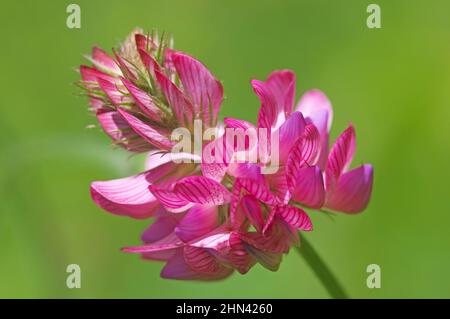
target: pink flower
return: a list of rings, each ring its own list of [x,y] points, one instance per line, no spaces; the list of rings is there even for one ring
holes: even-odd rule
[[[218,114],[223,98],[223,89],[221,84],[201,62],[186,54],[169,47],[170,41],[163,37],[144,35],[142,31],[136,29],[118,50],[114,50],[114,59],[100,48],[94,47],[90,59],[93,66],[80,65],[81,80],[80,84],[90,99],[91,107],[104,131],[112,138],[115,143],[133,152],[144,152],[155,148],[169,152],[174,143],[170,140],[171,131],[179,126],[192,129],[194,119],[202,119],[204,128],[216,126]]]

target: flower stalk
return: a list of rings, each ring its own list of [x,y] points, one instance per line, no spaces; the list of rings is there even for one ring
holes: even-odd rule
[[[332,298],[339,299],[347,299],[349,298],[347,294],[342,286],[333,273],[306,238],[299,231],[299,235],[301,240],[301,247],[297,247],[297,250],[304,259],[316,276],[320,281],[327,291]]]

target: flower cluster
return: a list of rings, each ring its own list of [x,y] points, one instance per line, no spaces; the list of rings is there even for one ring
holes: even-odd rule
[[[312,223],[305,209],[324,209],[348,213],[358,213],[365,209],[371,196],[373,177],[372,165],[366,164],[349,170],[355,150],[355,132],[352,124],[339,136],[333,146],[329,149],[329,136],[332,119],[332,107],[326,96],[318,90],[307,91],[295,106],[296,76],[289,70],[275,71],[264,81],[253,80],[251,84],[261,103],[256,125],[239,119],[225,118],[223,124],[218,123],[218,113],[223,97],[222,85],[203,64],[187,54],[174,50],[166,38],[134,32],[118,51],[114,51],[114,59],[99,48],[94,48],[91,59],[93,66],[81,66],[82,86],[90,97],[91,105],[104,131],[119,145],[132,152],[149,152],[145,172],[118,180],[92,182],[91,195],[97,205],[111,213],[141,219],[152,217],[154,221],[142,234],[143,245],[125,248],[125,252],[140,253],[144,259],[166,261],[160,276],[175,279],[212,280],[225,278],[235,271],[245,275],[257,262],[271,271],[277,270],[283,255],[288,252],[291,246],[299,244],[298,231],[312,231]],[[192,131],[195,119],[202,120],[204,127],[220,127],[245,130],[265,129],[269,134],[259,136],[256,145],[268,145],[266,151],[244,142],[244,150],[249,153],[258,153],[259,158],[267,158],[275,152],[278,158],[276,171],[270,174],[263,173],[268,161],[208,161],[192,162],[196,155],[188,153],[178,154],[177,158],[185,161],[173,161],[173,156],[168,156],[175,142],[170,139],[170,131],[180,126]],[[232,159],[240,151],[233,143],[224,150]],[[225,135],[221,129],[222,134],[209,144],[224,145]],[[278,148],[273,145],[273,137],[277,138]]]

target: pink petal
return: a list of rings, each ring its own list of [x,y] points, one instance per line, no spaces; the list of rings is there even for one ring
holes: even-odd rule
[[[295,98],[295,94],[296,76],[292,71],[288,70],[278,70],[280,71],[275,71],[270,74],[266,82],[270,86],[272,93],[274,96],[277,104],[278,112],[284,111],[287,116],[292,112],[293,107]]]
[[[157,241],[150,244],[143,245],[139,246],[126,247],[121,250],[129,253],[146,253],[162,251],[175,249],[181,247],[185,245],[180,239],[178,239],[174,233],[172,233],[162,239]]]
[[[151,119],[157,122],[160,122],[163,115],[163,113],[153,102],[153,101],[147,93],[137,87],[132,83],[125,78],[121,78],[122,82],[127,89],[134,100],[139,107],[143,112],[146,115]]]
[[[254,197],[249,195],[246,195],[242,197],[240,204],[243,210],[247,217],[258,232],[261,232],[264,225],[264,221],[262,213],[262,210],[259,204]]]
[[[312,231],[312,223],[309,217],[306,212],[302,209],[294,206],[283,206],[276,208],[276,213],[280,215],[283,220],[290,225],[298,229],[305,231]]]
[[[120,114],[134,131],[142,137],[151,144],[160,149],[170,150],[174,144],[167,136],[168,134],[162,130],[153,128],[149,124],[145,123],[122,109],[119,108],[118,111]]]
[[[189,243],[190,246],[201,248],[209,249],[213,250],[217,252],[224,252],[229,250],[229,240],[232,233],[228,230],[224,229],[224,227],[220,227],[207,234],[200,238],[194,240]]]
[[[153,215],[154,211],[158,206],[156,199],[148,190],[149,185],[159,180],[173,170],[174,166],[171,164],[167,164],[155,170],[129,177],[107,181],[96,181],[91,184],[91,195],[95,203],[102,208],[111,213],[121,215],[127,215],[134,218],[146,218]]]
[[[194,116],[193,107],[189,101],[175,84],[166,77],[162,72],[155,71],[156,78],[161,87],[161,89],[173,111],[177,119],[180,124],[188,126],[192,125],[192,123]]]
[[[328,153],[329,134],[332,122],[333,112],[331,104],[325,94],[318,90],[311,90],[304,93],[297,106],[297,110],[301,112],[307,121],[309,123],[313,123],[317,128],[321,137],[321,146],[320,157],[318,162],[321,169],[325,169]]]
[[[96,89],[98,88],[98,86],[94,84],[97,83],[99,78],[112,83],[114,83],[118,80],[116,78],[96,69],[92,67],[84,66],[86,65],[81,65],[79,69],[83,82],[84,81],[89,83],[85,85],[89,88]]]
[[[304,131],[306,124],[305,120],[300,112],[293,112],[287,119],[279,128],[279,140],[280,162],[284,164],[287,159],[289,153],[296,142],[302,135]]]
[[[268,128],[269,129],[275,125],[277,121],[278,117],[278,110],[276,100],[267,84],[261,81],[257,80],[252,80],[251,83],[254,91],[260,99],[261,105],[258,115],[258,127]]]
[[[131,99],[123,94],[117,87],[115,83],[111,82],[108,81],[101,78],[98,78],[97,80],[99,84],[101,89],[107,96],[115,106],[119,106],[125,103],[127,103],[131,102]]]
[[[95,64],[100,67],[112,73],[119,75],[121,75],[121,71],[114,59],[104,51],[98,47],[94,47],[92,51],[92,59]]]
[[[135,38],[136,48],[142,50],[146,51],[150,51],[154,50],[156,46],[152,39],[147,35],[145,35],[137,33],[136,35],[135,33]]]
[[[190,267],[193,271],[208,275],[214,276],[215,279],[217,276],[224,277],[231,273],[231,269],[227,268],[223,265],[209,252],[205,249],[189,246],[184,247],[184,256],[186,264]]]
[[[134,66],[133,66],[121,56],[113,49],[113,52],[120,68],[124,76],[132,81],[136,81],[138,78],[134,69]]]
[[[273,271],[277,271],[281,262],[282,258],[282,254],[278,253],[273,253],[261,250],[251,245],[247,244],[244,245],[248,253],[252,255],[262,266],[269,270]]]
[[[325,192],[322,172],[318,166],[313,166],[311,167],[304,167],[299,169],[295,178],[292,190],[292,200],[312,208],[319,208],[323,206],[325,198]]]
[[[249,129],[250,128],[255,128],[255,127],[252,123],[242,120],[234,118],[226,117],[224,119],[224,123],[226,124],[227,128],[241,128],[245,130]]]
[[[177,163],[192,163],[201,161],[200,157],[194,154],[183,152],[178,153],[164,152],[160,150],[154,150],[149,152],[146,160],[145,165],[146,170],[150,170],[163,164],[172,162]]]
[[[152,77],[155,77],[155,73],[156,71],[160,71],[161,69],[158,63],[147,51],[141,49],[137,49],[142,62],[145,67],[149,73]]]
[[[115,141],[126,149],[130,151],[137,152],[146,152],[151,149],[151,145],[147,143],[144,139],[135,133],[128,124],[118,112],[114,111],[110,112],[97,112],[97,118],[104,131]]]
[[[248,179],[239,179],[239,182],[243,188],[257,199],[268,205],[275,205],[278,203],[278,199],[272,194],[266,183],[262,182],[256,182],[252,180]]]
[[[331,194],[327,194],[326,206],[334,210],[349,213],[357,213],[363,211],[367,206],[371,196],[373,181],[373,169],[372,165],[366,164],[349,171],[340,176],[338,183]]]
[[[210,232],[215,229],[218,225],[219,220],[218,211],[217,207],[213,206],[207,207],[199,205],[195,205],[189,210],[176,227],[175,232],[178,237],[185,242],[188,242],[194,239],[202,236]]]
[[[174,190],[180,198],[188,202],[211,206],[222,205],[227,203],[230,201],[231,195],[227,189],[221,184],[213,180],[203,176],[192,176],[184,178],[175,184]]]
[[[300,169],[304,167],[309,167],[313,165],[317,162],[318,154],[320,147],[320,137],[316,128],[313,124],[308,124],[305,129],[300,139],[299,138],[291,149],[287,160],[286,171],[287,183],[290,190],[292,190],[298,182],[297,182]]]
[[[147,244],[156,242],[166,237],[174,232],[175,228],[180,220],[179,216],[182,214],[168,214],[163,216],[157,217],[157,219],[145,230],[141,236],[141,240]]]
[[[245,246],[241,239],[239,235],[235,233],[232,233],[229,240],[230,246],[230,251],[228,257],[229,261],[233,266],[239,273],[243,274],[247,273],[256,262],[256,259],[251,255],[248,252],[245,248]]]
[[[348,128],[338,137],[330,152],[328,159],[326,170],[326,187],[327,191],[332,189],[337,182],[341,174],[346,171],[352,160],[355,150],[356,143],[355,138],[356,140],[355,132],[353,126],[350,124]]]
[[[183,212],[193,206],[193,204],[179,197],[177,193],[172,190],[158,187],[151,185],[148,188],[158,201],[167,209],[172,212],[178,213]]]
[[[174,65],[179,76],[185,92],[190,96],[194,104],[195,113],[201,112],[206,125],[214,126],[217,121],[218,114],[223,98],[223,88],[221,84],[202,63],[190,56],[180,52],[173,52],[171,56]]]

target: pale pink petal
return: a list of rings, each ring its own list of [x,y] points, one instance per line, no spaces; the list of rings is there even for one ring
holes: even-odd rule
[[[163,113],[153,102],[150,96],[144,91],[135,86],[133,83],[124,78],[120,78],[122,82],[127,89],[134,100],[139,107],[147,117],[157,122],[160,122],[163,115]]]
[[[203,206],[199,205],[196,205],[191,208],[181,220],[175,228],[175,232],[178,237],[185,242],[187,242],[204,235],[212,231],[218,226],[219,220],[218,212],[218,208],[214,206],[208,207]]]
[[[202,237],[189,242],[189,245],[195,247],[209,249],[219,252],[225,252],[229,250],[229,245],[230,245],[229,241],[231,234],[231,232],[223,227],[220,227],[207,234]]]
[[[193,107],[191,103],[174,83],[170,80],[161,72],[155,71],[156,78],[158,82],[161,87],[161,89],[174,113],[179,123],[186,126],[192,125],[192,123],[194,116],[194,112]]]
[[[326,190],[331,191],[335,184],[338,180],[342,173],[346,171],[352,160],[355,150],[356,144],[356,140],[355,131],[351,123],[348,128],[338,137],[329,154],[326,169],[325,179],[326,185]]]
[[[97,181],[92,183],[90,191],[94,202],[99,206],[109,212],[120,215],[127,215],[134,218],[146,218],[153,215],[154,211],[158,206],[156,199],[148,190],[149,185],[161,179],[174,169],[174,164],[166,164],[157,169],[129,177],[107,181]]]
[[[323,171],[325,168],[328,154],[329,134],[332,122],[333,113],[332,106],[330,102],[323,92],[316,90],[311,90],[304,93],[297,106],[297,111],[303,112],[302,113],[308,123],[313,123],[317,128],[321,137],[321,146],[320,157],[317,164],[319,165]]]
[[[190,97],[194,104],[194,109],[196,113],[202,112],[202,117],[205,122],[203,125],[214,126],[217,121],[218,114],[223,98],[223,88],[221,84],[202,63],[190,56],[180,52],[173,52],[171,56],[173,63],[180,78],[184,90]]]
[[[288,70],[279,70],[271,73],[268,78],[266,82],[269,85],[277,103],[278,112],[283,112],[287,115],[291,114],[294,103],[295,97],[296,76],[292,71]]]
[[[117,75],[121,75],[122,73],[120,69],[114,59],[103,50],[97,47],[94,47],[92,51],[92,58],[93,62],[96,66],[100,68],[108,71]]]
[[[201,158],[198,155],[184,152],[176,153],[166,152],[159,150],[154,150],[149,152],[146,160],[145,165],[146,170],[150,170],[163,164],[171,162],[178,163],[189,163],[200,162]]]
[[[322,172],[318,166],[313,166],[311,167],[306,167],[300,168],[297,172],[296,178],[293,179],[292,198],[293,201],[297,202],[309,207],[315,208],[319,208],[323,206],[325,198],[325,192]]]
[[[156,129],[127,112],[119,108],[118,111],[120,114],[130,126],[134,131],[146,140],[151,144],[160,149],[170,150],[174,144],[167,136],[169,134],[161,129]]]
[[[181,247],[185,245],[173,232],[167,236],[155,242],[148,244],[138,246],[126,247],[121,250],[129,253],[145,253],[156,252],[166,250],[170,250],[175,249]]]
[[[309,217],[306,212],[302,209],[294,206],[288,206],[276,207],[276,212],[285,222],[294,227],[300,230],[307,231],[312,231],[312,223]]]
[[[349,213],[357,213],[363,211],[367,206],[371,196],[373,181],[373,167],[369,163],[349,171],[340,176],[338,183],[331,194],[327,194],[326,207],[330,208],[333,210]]]

